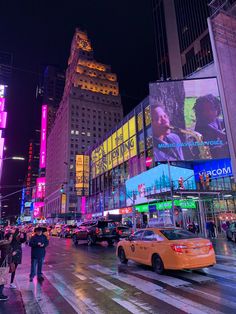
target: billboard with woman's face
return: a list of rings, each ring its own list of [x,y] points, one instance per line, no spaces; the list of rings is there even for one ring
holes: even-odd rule
[[[217,82],[216,78],[208,78],[206,79],[200,79],[177,81],[160,82],[150,84],[150,100],[152,123],[154,154],[155,161],[197,160],[218,159],[229,157],[229,152],[222,110]]]

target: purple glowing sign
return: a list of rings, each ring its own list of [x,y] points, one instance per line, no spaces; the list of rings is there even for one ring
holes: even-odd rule
[[[41,128],[41,136],[40,153],[40,168],[45,168],[46,166],[46,142],[47,124],[47,113],[48,109],[47,105],[43,105],[42,108]]]
[[[0,112],[4,111],[5,105],[5,98],[0,98]]]
[[[41,210],[44,206],[44,202],[35,202],[34,205],[34,214],[33,212],[34,217],[39,217],[41,214]]]
[[[0,128],[5,129],[6,127],[7,112],[3,112],[5,111],[1,112],[0,113]]]
[[[81,203],[81,212],[82,214],[86,214],[86,197],[84,196],[82,196]]]
[[[39,177],[41,178],[37,178],[36,181],[36,198],[44,198],[45,196],[45,181],[46,183],[45,177]]]
[[[0,173],[2,168],[2,163],[3,159],[1,158],[3,158],[4,144],[5,139],[4,138],[0,138]]]

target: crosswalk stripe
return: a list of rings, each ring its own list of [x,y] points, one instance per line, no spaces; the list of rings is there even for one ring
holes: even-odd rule
[[[217,311],[213,310],[206,306],[202,305],[190,300],[183,297],[167,291],[157,285],[151,283],[127,274],[121,275],[116,274],[109,269],[100,265],[90,265],[89,267],[98,271],[104,274],[109,274],[112,278],[116,279],[136,288],[137,289],[149,295],[153,296],[153,297],[177,308],[187,313],[194,314],[213,314],[222,313]]]
[[[81,274],[77,273],[73,273],[77,278],[83,281],[87,280],[87,277]]]
[[[213,269],[217,269],[232,273],[236,273],[236,267],[219,264],[216,264]]]
[[[182,271],[180,272],[173,273],[173,276],[180,277],[182,279],[188,280],[190,282],[194,283],[198,283],[213,282],[214,280],[213,278],[206,276],[197,274],[195,273]]]
[[[138,270],[137,272],[132,271],[129,273],[133,273],[133,274],[137,273],[142,276],[151,279],[158,280],[158,281],[166,284],[173,287],[186,286],[192,285],[191,284],[191,283],[187,281],[182,280],[177,278],[174,278],[170,276],[163,275],[159,275],[154,272]]]
[[[55,314],[59,314],[58,310],[56,308],[49,298],[48,297],[42,290],[41,286],[40,285],[36,285],[36,287],[34,283],[29,283],[28,278],[29,277],[24,274],[19,274],[17,277],[17,285],[22,293],[22,297],[24,301],[24,303],[28,308],[27,312],[31,313],[30,312],[33,305],[33,308],[37,307],[31,303],[37,303],[38,307],[41,311],[45,314],[49,314],[53,313]],[[31,300],[28,299],[29,295],[30,295]],[[35,308],[35,313],[37,313],[36,309]],[[29,293],[32,292],[31,294]]]
[[[90,277],[90,279],[100,285],[104,288],[108,289],[115,292],[116,294],[120,294],[124,292],[124,289],[121,288],[115,285],[107,280],[104,279],[100,277],[94,276],[92,277]]]
[[[207,268],[203,270],[204,273],[210,275],[216,276],[220,278],[225,279],[236,280],[236,273],[232,273],[234,274],[228,272],[217,269],[211,268]]]
[[[137,306],[128,301],[117,298],[113,298],[111,299],[120,305],[125,308],[130,312],[134,314],[142,314],[146,312],[141,311]]]
[[[198,295],[205,298],[205,299],[210,300],[220,305],[225,305],[223,306],[229,307],[233,309],[236,309],[236,302],[235,302],[228,300],[223,299],[220,295],[220,297],[213,294],[211,290],[211,293],[208,293],[204,291],[200,290],[197,289],[192,287],[187,287],[189,288],[182,288],[189,292],[191,291],[192,292],[196,295]]]
[[[44,273],[51,283],[67,300],[74,309],[79,313],[102,314],[103,312],[96,306],[93,303],[89,298],[78,296],[77,292],[63,280],[62,276],[61,276],[55,272],[52,273],[47,271],[48,272],[44,272]]]

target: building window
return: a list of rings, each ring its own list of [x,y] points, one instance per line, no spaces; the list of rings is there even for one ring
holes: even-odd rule
[[[71,130],[71,134],[74,134],[75,133],[74,130]]]

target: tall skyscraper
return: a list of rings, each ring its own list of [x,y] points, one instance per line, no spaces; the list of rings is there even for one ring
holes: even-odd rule
[[[191,74],[209,64],[213,61],[213,57],[207,23],[207,19],[210,14],[209,5],[210,0],[153,0],[153,7],[156,36],[156,43],[157,57],[158,73],[159,79],[165,79],[169,78],[174,79],[178,79],[189,76]]]
[[[104,64],[96,61],[93,54],[93,49],[86,32],[76,29],[71,46],[71,50],[66,73],[66,82],[62,101],[56,115],[56,119],[47,141],[46,186],[45,211],[46,216],[61,214],[65,212],[76,212],[78,199],[76,194],[75,183],[75,163],[77,154],[83,154],[88,147],[94,144],[101,139],[103,135],[113,127],[121,120],[123,113],[116,74],[112,73],[110,66]],[[66,206],[62,206],[62,184],[63,190],[64,203],[66,198]]]

